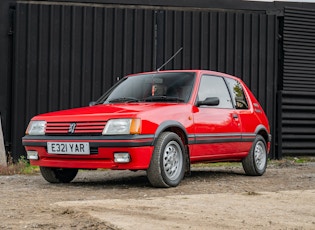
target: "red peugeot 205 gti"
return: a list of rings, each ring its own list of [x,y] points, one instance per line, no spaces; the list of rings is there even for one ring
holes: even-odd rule
[[[185,173],[189,173],[191,164],[201,162],[236,161],[242,162],[245,173],[254,176],[263,175],[266,169],[271,138],[268,120],[260,104],[244,83],[236,77],[217,72],[198,70],[172,70],[135,74],[124,77],[91,106],[47,113],[33,117],[29,124],[22,141],[31,164],[39,166],[42,176],[50,183],[67,183],[74,179],[79,169],[85,169],[146,170],[149,181],[155,187],[173,187],[178,185],[184,177]]]

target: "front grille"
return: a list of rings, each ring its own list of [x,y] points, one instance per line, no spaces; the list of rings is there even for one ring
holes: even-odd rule
[[[84,135],[88,134],[93,135],[101,135],[106,123],[106,121],[92,121],[94,122],[88,121],[90,122],[48,122],[46,126],[46,135]]]

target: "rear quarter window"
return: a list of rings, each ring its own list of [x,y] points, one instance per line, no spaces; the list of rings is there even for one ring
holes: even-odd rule
[[[236,80],[230,78],[226,78],[226,81],[232,96],[233,103],[236,109],[248,109],[248,104],[242,85]]]

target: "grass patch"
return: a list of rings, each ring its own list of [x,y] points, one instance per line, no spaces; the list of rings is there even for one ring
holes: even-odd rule
[[[39,167],[30,165],[29,161],[24,157],[22,156],[17,163],[13,163],[11,160],[8,164],[8,166],[0,166],[0,176],[3,175],[13,175],[17,174],[30,175],[35,174],[39,172]],[[315,162],[315,157],[309,157],[305,156],[307,157],[285,157],[280,160],[268,160],[268,165],[282,166],[287,165],[301,164],[311,162]],[[239,162],[218,162],[216,163],[202,163],[192,164],[192,167],[196,168],[217,167],[241,167],[241,163]],[[107,169],[99,169],[102,170],[109,170]]]
[[[315,162],[315,158],[313,157],[288,157],[285,159],[292,161],[296,163],[302,163]]]
[[[192,164],[192,167],[196,168],[209,167],[238,167],[240,166],[240,162],[217,162],[213,163],[209,162],[211,163],[200,163]]]
[[[34,174],[38,172],[39,172],[39,167],[30,165],[30,163],[24,158],[26,157],[21,157],[17,163],[13,163],[11,160],[8,164],[8,166],[0,166],[0,175],[9,175],[22,174],[26,175],[30,174]]]
[[[289,166],[291,165],[295,165],[312,162],[315,162],[315,157],[303,156],[299,157],[285,157],[280,160],[274,160],[268,159],[267,165],[281,166],[285,166],[285,165]],[[200,163],[194,164],[191,166],[195,168],[212,167],[240,167],[242,166],[241,162],[220,162],[214,163],[208,162],[210,163]]]
[[[279,160],[271,160],[270,163],[271,165],[280,166],[285,166],[296,165],[308,163],[313,162],[315,162],[315,157],[305,156],[302,156],[298,157],[285,157]]]

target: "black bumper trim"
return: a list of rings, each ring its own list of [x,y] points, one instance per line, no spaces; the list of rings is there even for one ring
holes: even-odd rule
[[[22,138],[22,144],[25,146],[41,146],[46,147],[48,142],[58,142],[63,141],[67,142],[76,141],[89,142],[90,147],[135,147],[148,146],[152,146],[154,138],[154,135],[135,135],[113,136],[33,136],[27,135]]]

